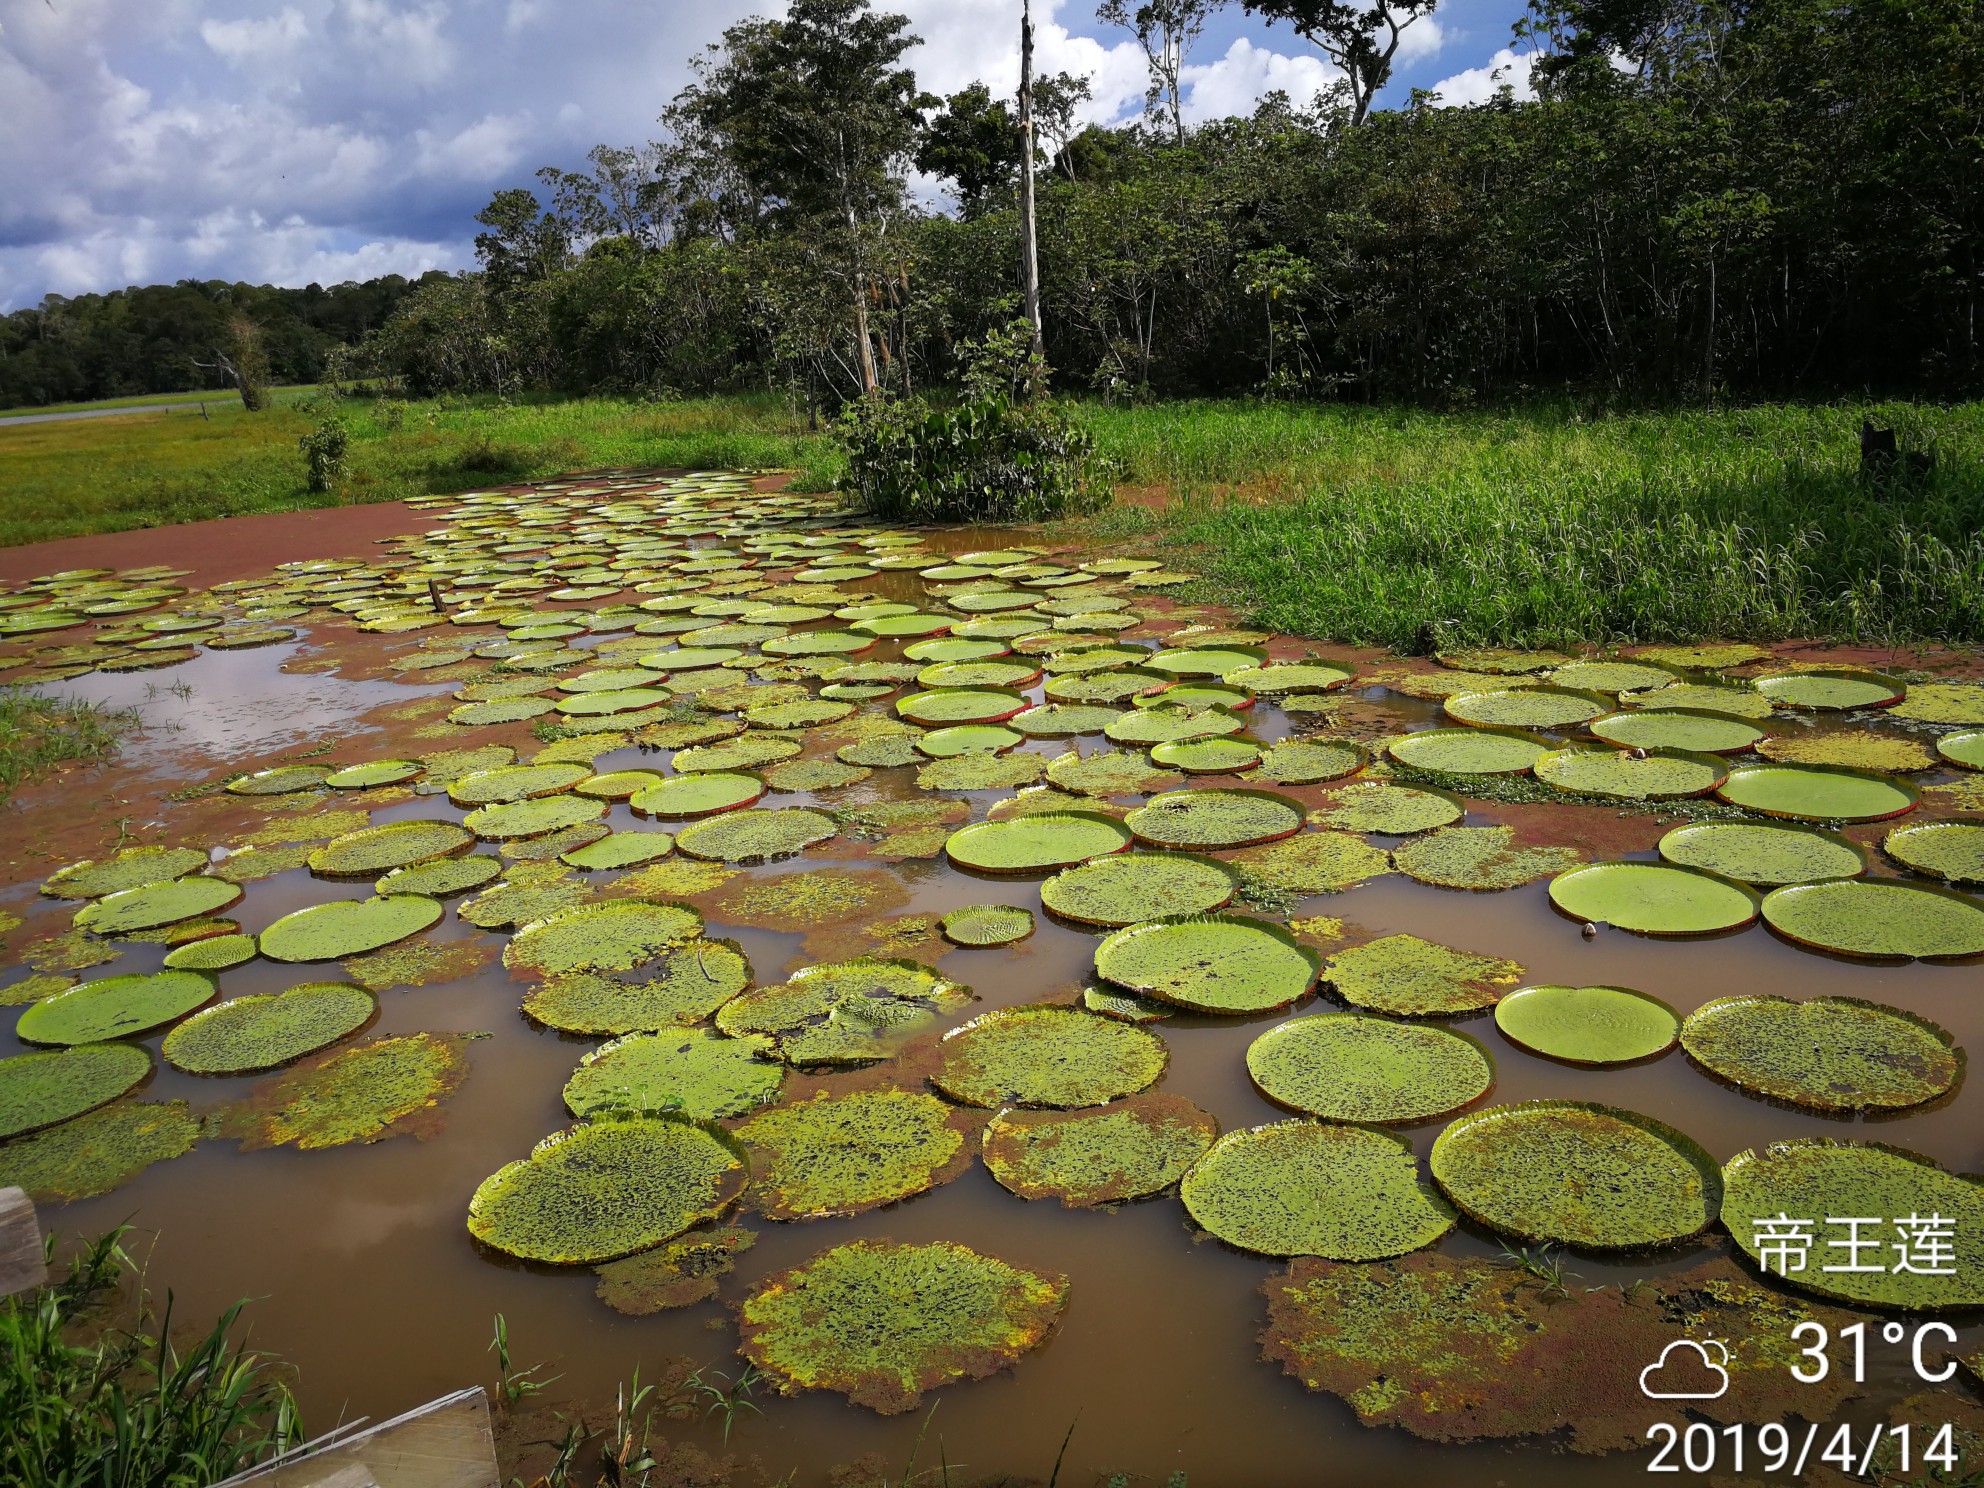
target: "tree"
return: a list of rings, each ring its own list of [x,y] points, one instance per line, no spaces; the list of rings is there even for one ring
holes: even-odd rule
[[[264,346],[262,327],[248,314],[238,311],[226,321],[224,344],[214,350],[212,362],[193,362],[196,367],[217,371],[235,384],[246,412],[261,412],[268,406],[268,360]]]
[[[683,206],[681,183],[667,149],[653,143],[634,147],[595,146],[586,156],[593,168],[590,172],[573,172],[547,167],[537,172],[538,179],[552,194],[552,212],[565,224],[569,236],[591,242],[621,236],[648,251],[659,248],[670,239]]]
[[[1079,105],[1093,101],[1090,76],[1063,72],[1034,81],[1032,88],[1032,108],[1036,145],[1049,164],[1061,164],[1066,158],[1067,147],[1076,134],[1075,113]]]
[[[1146,107],[1168,117],[1175,140],[1182,143],[1184,136],[1180,74],[1210,15],[1224,6],[1226,0],[1149,0],[1133,6],[1130,0],[1105,0],[1096,13],[1103,22],[1132,30],[1146,56],[1150,79],[1146,95]]]
[[[1437,0],[1369,0],[1368,6],[1352,0],[1244,0],[1246,12],[1288,22],[1297,34],[1317,48],[1345,73],[1352,97],[1352,125],[1361,125],[1367,119],[1376,96],[1389,79],[1402,36],[1411,24],[1435,11]]]
[[[975,83],[948,98],[944,111],[931,120],[916,151],[915,162],[919,170],[948,180],[956,190],[962,215],[969,220],[983,213],[997,192],[1010,185],[1023,158],[1022,126],[1003,100],[994,101],[986,84]]]
[[[564,224],[555,216],[543,212],[536,196],[526,189],[514,188],[500,191],[474,220],[492,230],[477,234],[473,244],[492,293],[501,297],[525,284],[545,280],[564,267],[570,259],[570,242]]]

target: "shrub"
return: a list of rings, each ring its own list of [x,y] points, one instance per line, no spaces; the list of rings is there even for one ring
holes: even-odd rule
[[[299,437],[298,445],[304,456],[308,467],[308,489],[316,493],[327,493],[345,476],[349,434],[343,423],[335,417],[325,417],[314,430]]]
[[[920,400],[861,402],[845,413],[839,430],[849,461],[841,486],[877,516],[894,521],[1031,522],[1106,505],[1109,493],[1091,435],[1051,403],[1013,404],[993,398],[968,402],[949,410],[934,410]]]

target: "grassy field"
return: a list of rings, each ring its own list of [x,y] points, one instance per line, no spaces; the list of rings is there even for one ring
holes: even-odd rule
[[[56,413],[111,411],[125,408],[158,406],[195,406],[202,402],[239,405],[239,394],[231,389],[208,389],[184,392],[136,395],[118,398],[44,405],[24,405],[0,408],[0,420],[10,417]],[[317,391],[313,385],[279,385],[268,390],[273,397],[286,402],[312,395]]]
[[[1102,542],[1134,542],[1216,581],[1208,590],[1276,630],[1418,650],[1449,644],[1542,644],[1709,637],[1984,641],[1984,405],[1772,406],[1713,411],[1587,415],[1568,403],[1446,414],[1406,409],[1193,402],[1080,410],[1126,486],[1114,509],[1067,530]],[[606,466],[796,468],[803,489],[828,489],[839,467],[835,447],[774,398],[734,398],[657,404],[608,399],[341,405],[336,411],[351,430],[350,475],[333,498],[309,495],[295,441],[324,409],[294,406],[255,416],[217,408],[211,421],[172,418],[83,421],[0,429],[0,545],[230,514],[444,492]],[[1859,478],[1857,428],[1863,412],[1900,429],[1904,448],[1935,452],[1936,469],[1923,479],[1871,487]]]

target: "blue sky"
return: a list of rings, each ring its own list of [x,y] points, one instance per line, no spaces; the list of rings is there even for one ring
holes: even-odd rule
[[[330,0],[0,0],[0,308],[34,304],[46,292],[70,294],[194,276],[295,284],[469,266],[474,213],[500,187],[526,183],[540,164],[577,165],[589,145],[650,139],[656,113],[687,77],[687,59],[742,16],[778,8],[758,0]],[[1214,17],[1188,65],[1188,117],[1237,113],[1275,86],[1303,99],[1330,76],[1320,58],[1290,31],[1246,17],[1237,4]],[[1017,0],[888,0],[926,41],[911,57],[926,88],[948,93],[979,77],[1004,90],[1017,83]],[[1412,86],[1437,87],[1454,103],[1490,93],[1489,69],[1504,62],[1520,0],[1453,0],[1410,32],[1391,97]],[[1036,0],[1041,67],[1093,74],[1098,119],[1124,118],[1142,103],[1143,59],[1127,34],[1097,22],[1090,4]]]

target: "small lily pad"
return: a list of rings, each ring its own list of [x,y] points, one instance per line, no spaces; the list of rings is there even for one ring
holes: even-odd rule
[[[1337,780],[1362,770],[1369,762],[1368,752],[1353,740],[1300,739],[1285,741],[1265,750],[1254,778],[1282,785],[1305,785]]]
[[[1188,854],[1135,852],[1103,857],[1063,871],[1041,885],[1042,904],[1058,916],[1081,924],[1118,927],[1157,917],[1202,913],[1221,908],[1230,901],[1239,883],[1233,871],[1217,861]]]
[[[750,1155],[754,1177],[746,1201],[767,1219],[788,1220],[856,1214],[905,1199],[958,1177],[969,1165],[973,1151],[965,1133],[971,1123],[945,1102],[924,1092],[887,1088],[826,1095],[764,1111],[739,1125],[735,1133]]]
[[[1354,1006],[1397,1016],[1454,1016],[1492,1006],[1519,982],[1525,968],[1513,961],[1462,951],[1409,935],[1393,935],[1335,953],[1324,966],[1323,977],[1337,994]]]
[[[1716,793],[1727,802],[1764,815],[1806,820],[1873,821],[1896,816],[1913,809],[1920,797],[1915,787],[1895,776],[1840,767],[1760,764],[1734,768]]]
[[[1969,885],[1984,883],[1984,825],[1967,822],[1936,822],[1891,829],[1882,841],[1883,851],[1896,862],[1915,871],[1953,883]]]
[[[1070,1112],[1003,1109],[984,1127],[983,1153],[987,1168],[1003,1187],[1025,1199],[1057,1198],[1066,1208],[1091,1208],[1124,1202],[1162,1192],[1180,1180],[1220,1136],[1216,1118],[1180,1097],[1142,1093],[1099,1107]]]
[[[401,820],[368,827],[341,835],[308,855],[310,871],[329,878],[376,878],[397,868],[410,867],[466,853],[475,844],[475,834],[455,822],[439,820]]]
[[[106,1193],[128,1183],[153,1164],[184,1155],[202,1135],[202,1124],[184,1102],[161,1103],[117,1102],[0,1145],[0,1187],[19,1187],[36,1203],[70,1202]]]
[[[1886,880],[1853,879],[1787,886],[1774,890],[1763,900],[1762,915],[1773,929],[1801,944],[1850,956],[1948,958],[1984,954],[1984,904],[1949,889]]]
[[[1532,766],[1535,778],[1569,793],[1642,801],[1675,799],[1703,795],[1713,790],[1727,778],[1728,767],[1714,755],[1667,749],[1654,750],[1587,747],[1573,747],[1541,755]]]
[[[638,969],[638,980],[621,980],[594,971],[552,977],[535,986],[523,1000],[523,1011],[536,1022],[562,1032],[594,1036],[652,1032],[703,1022],[751,985],[752,970],[743,950],[729,940],[693,939],[664,953],[657,961]]]
[[[1098,945],[1095,955],[1096,973],[1107,982],[1196,1012],[1241,1016],[1279,1010],[1306,996],[1314,987],[1321,959],[1280,926],[1264,921],[1232,915],[1181,915],[1143,921],[1111,934]]]
[[[254,959],[258,952],[255,937],[235,933],[213,936],[192,941],[174,948],[164,958],[163,964],[166,970],[183,970],[213,973],[233,968]]]
[[[1125,850],[1132,841],[1131,832],[1115,818],[1090,811],[1051,811],[966,826],[951,835],[946,844],[946,856],[961,866],[983,873],[1014,874],[1061,868]]]
[[[1550,898],[1559,910],[1577,920],[1609,925],[1638,934],[1665,936],[1709,934],[1749,926],[1758,916],[1760,900],[1749,887],[1704,871],[1666,863],[1614,862],[1589,864],[1558,875],[1550,884]]]
[[[1100,1105],[1147,1088],[1161,1076],[1168,1062],[1168,1048],[1158,1034],[1061,1005],[1006,1008],[975,1018],[944,1035],[939,1063],[929,1079],[941,1092],[964,1104],[990,1108],[1005,1105],[1069,1108]]]
[[[1630,989],[1605,985],[1579,987],[1549,984],[1521,988],[1500,1000],[1494,1009],[1497,1026],[1512,1043],[1547,1057],[1584,1065],[1610,1065],[1650,1058],[1674,1046],[1681,1026],[1678,1014],[1663,1001]]]
[[[932,758],[948,758],[967,754],[1002,753],[1025,742],[1026,736],[999,725],[984,724],[953,725],[933,730],[913,739],[915,753]]]
[[[710,1030],[683,1028],[620,1037],[587,1054],[564,1088],[564,1104],[581,1120],[605,1112],[672,1112],[703,1121],[742,1115],[775,1101],[787,1068],[765,1057],[770,1041],[752,1035],[736,1039]]]
[[[122,890],[91,901],[75,914],[73,923],[98,935],[123,935],[202,917],[233,905],[243,896],[239,885],[214,877],[194,876]]]
[[[1784,824],[1707,822],[1682,825],[1667,833],[1658,844],[1661,857],[1671,863],[1702,869],[1754,885],[1772,887],[1785,884],[1858,877],[1867,870],[1866,854],[1860,847],[1838,834],[1809,827]]]
[[[576,973],[630,971],[654,961],[664,953],[700,937],[703,926],[701,916],[688,906],[625,898],[566,909],[521,928],[504,950],[504,964],[514,973],[531,978],[564,976]]]
[[[895,710],[900,716],[918,724],[931,727],[968,723],[997,723],[1013,717],[1028,707],[1028,701],[1023,693],[1009,689],[980,688],[927,691],[908,695],[896,701]]]
[[[126,1095],[149,1075],[153,1068],[150,1053],[140,1045],[110,1042],[23,1054],[0,1060],[0,1139],[9,1138],[72,1119]]]
[[[349,983],[328,982],[301,985],[275,995],[237,998],[205,1009],[178,1025],[166,1036],[161,1051],[169,1064],[192,1073],[207,1075],[239,1074],[269,1070],[314,1052],[355,1032],[371,1019],[378,1005],[370,992]]]
[[[1466,810],[1459,798],[1447,792],[1378,782],[1357,782],[1334,789],[1325,796],[1325,805],[1309,816],[1312,825],[1348,832],[1403,836],[1427,831],[1462,820]]]
[[[1123,824],[1144,844],[1158,847],[1219,849],[1243,847],[1275,841],[1302,830],[1305,814],[1300,804],[1285,796],[1263,791],[1229,789],[1225,790],[1180,790],[1156,796],[1126,817]]]
[[[32,1004],[20,1017],[14,1033],[24,1042],[53,1045],[78,1045],[141,1035],[182,1017],[215,996],[216,984],[210,977],[189,971],[169,971],[145,975],[124,975],[89,981]]]
[[[1394,760],[1409,767],[1451,774],[1497,774],[1526,772],[1552,747],[1547,740],[1521,731],[1463,727],[1427,729],[1391,741],[1387,751]]]
[[[1001,904],[983,904],[964,907],[947,912],[939,923],[944,937],[961,946],[984,948],[1007,945],[1030,936],[1034,929],[1034,917],[1027,909]]]
[[[431,897],[403,893],[314,905],[279,918],[259,936],[260,953],[267,959],[285,962],[329,961],[374,950],[417,934],[441,920],[444,908]]]
[[[772,1038],[780,1059],[795,1065],[864,1064],[886,1058],[944,1014],[970,1002],[971,991],[912,961],[859,958],[804,967],[780,985],[757,988],[725,1004],[717,1015],[717,1027],[734,1036],[759,1032]]]
[[[1796,1001],[1768,994],[1718,998],[1697,1009],[1680,1029],[1680,1040],[1689,1055],[1723,1080],[1776,1100],[1825,1111],[1894,1110],[1933,1101],[1951,1089],[1963,1072],[1964,1059],[1947,1030],[1903,1010],[1854,998],[1824,997]]]
[[[1520,848],[1514,845],[1514,829],[1507,826],[1443,827],[1394,847],[1390,858],[1396,870],[1420,882],[1435,886],[1481,892],[1507,890],[1574,867],[1583,859],[1574,847],[1553,845]]]
[[[1335,1012],[1295,1019],[1266,1032],[1249,1046],[1246,1056],[1247,1071],[1261,1093],[1276,1104],[1327,1120],[1384,1124],[1422,1121],[1460,1109],[1483,1096],[1494,1083],[1494,1065],[1485,1048],[1469,1036],[1432,1026],[1403,1024],[1365,1013]]]
[[[660,1247],[594,1268],[600,1279],[594,1294],[605,1304],[624,1315],[643,1316],[708,1300],[717,1296],[719,1279],[734,1269],[736,1255],[753,1247],[757,1234],[736,1224],[692,1231]]]

